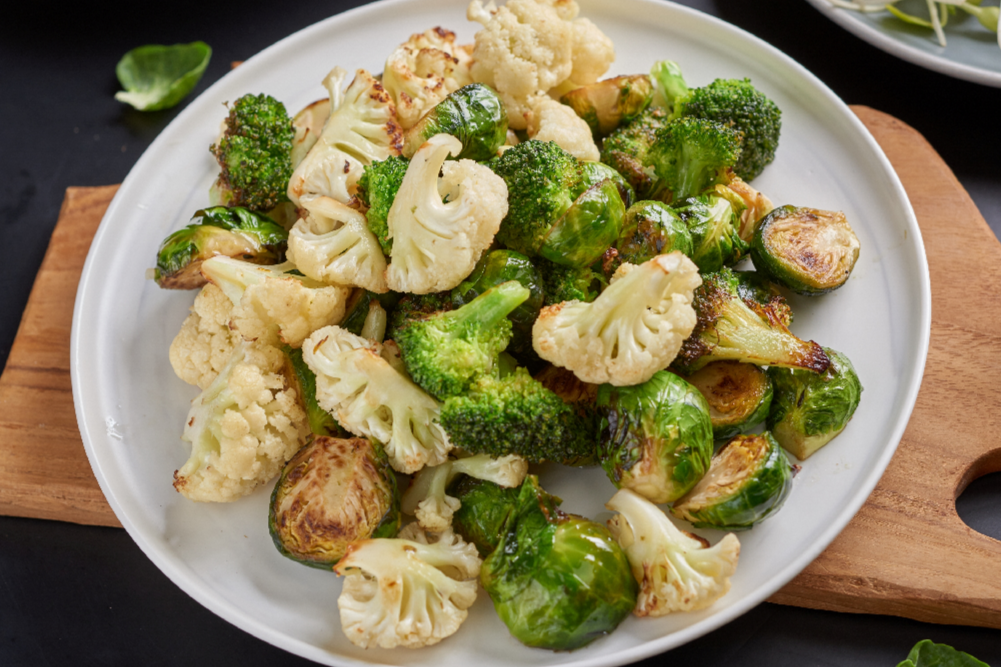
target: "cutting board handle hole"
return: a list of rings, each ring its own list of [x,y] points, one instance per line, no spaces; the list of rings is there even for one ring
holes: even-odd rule
[[[1001,449],[996,449],[982,456],[971,465],[957,490],[956,510],[961,520],[972,529],[984,535],[1001,541]]]

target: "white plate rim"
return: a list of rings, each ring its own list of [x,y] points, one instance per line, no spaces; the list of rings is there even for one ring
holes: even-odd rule
[[[882,50],[903,60],[941,74],[987,86],[1001,88],[1001,71],[993,71],[980,67],[964,63],[948,57],[948,45],[942,56],[927,52],[901,41],[882,31],[855,15],[854,11],[833,6],[826,0],[806,0],[814,7],[833,21],[858,37]],[[999,48],[999,59],[1001,59],[1001,48]]]
[[[696,17],[752,43],[814,85],[859,133],[893,182],[894,193],[909,224],[908,230],[921,271],[919,277],[920,307],[917,346],[919,353],[902,397],[903,408],[895,421],[891,437],[876,464],[862,479],[859,493],[845,505],[811,548],[804,551],[781,572],[756,589],[756,593],[695,624],[656,640],[646,642],[611,656],[603,655],[560,664],[582,667],[621,665],[652,656],[688,642],[733,620],[769,597],[796,576],[830,544],[862,506],[878,482],[898,445],[916,401],[928,352],[931,320],[931,292],[927,260],[917,221],[903,186],[882,150],[859,119],[827,86],[795,61],[760,39],[722,20],[688,7],[658,0],[629,0],[649,7],[650,11],[669,10]],[[82,272],[74,308],[71,338],[71,376],[76,414],[86,453],[103,493],[123,526],[141,549],[166,576],[198,602],[228,622],[269,643],[303,657],[328,664],[347,665],[373,665],[371,661],[359,661],[346,656],[333,656],[327,651],[274,630],[235,605],[219,599],[193,584],[166,555],[158,551],[137,525],[130,510],[120,503],[102,470],[101,459],[94,445],[93,434],[103,433],[108,426],[99,419],[92,419],[88,394],[83,391],[82,362],[86,352],[85,338],[88,290],[96,271],[96,250],[108,244],[111,231],[106,222],[116,217],[125,192],[132,187],[139,167],[166,141],[170,129],[169,125],[154,141],[129,173],[109,207],[96,234]],[[245,62],[249,63],[268,58],[269,54],[291,40],[303,38],[311,33],[368,13],[379,13],[387,7],[409,5],[420,0],[383,0],[337,14],[286,37]],[[170,124],[178,124],[195,111],[190,104]],[[224,81],[223,77],[202,94],[209,94]]]

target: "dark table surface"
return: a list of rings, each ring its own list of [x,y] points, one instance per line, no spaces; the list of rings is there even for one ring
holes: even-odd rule
[[[17,3],[0,24],[0,70],[5,92],[0,104],[0,255],[0,367],[5,363],[67,186],[95,186],[121,182],[142,152],[182,108],[143,115],[115,102],[115,64],[122,54],[136,45],[204,40],[215,49],[212,61],[195,95],[226,73],[231,61],[243,60],[289,34],[362,1],[273,3],[245,0],[240,9],[184,0],[172,3]],[[0,516],[0,665],[241,665],[303,665],[309,663],[246,634],[201,607],[161,574],[123,530]],[[848,103],[867,105],[892,114],[920,131],[951,166],[997,235],[1001,232],[1000,90],[952,79],[900,61],[847,33],[802,0],[684,0],[680,3],[708,12],[753,33],[797,59]],[[918,640],[929,638],[952,645],[1001,667],[1001,631],[925,624],[897,618],[819,612],[764,603],[728,625],[685,646],[641,663],[716,666],[895,666]],[[960,515],[978,531],[1001,538],[1001,473],[977,480],[958,501]]]

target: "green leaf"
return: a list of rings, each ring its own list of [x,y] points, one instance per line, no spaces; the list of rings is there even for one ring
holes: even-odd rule
[[[945,644],[937,644],[927,639],[919,642],[912,648],[907,658],[904,662],[899,663],[898,667],[989,667],[987,664],[966,653],[957,650]]]
[[[175,106],[193,89],[203,75],[211,56],[212,49],[204,42],[198,41],[189,44],[163,45],[149,45],[138,47],[125,54],[116,66],[116,75],[125,90],[116,93],[115,98],[139,110],[150,111],[166,109]]]

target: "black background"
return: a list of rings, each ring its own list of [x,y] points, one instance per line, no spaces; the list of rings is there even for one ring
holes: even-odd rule
[[[224,75],[232,61],[244,60],[286,35],[363,2],[301,0],[281,3],[246,0],[238,6],[187,1],[166,3],[20,3],[5,8],[0,27],[0,137],[0,365],[4,364],[67,187],[120,183],[146,147],[183,107],[155,113],[139,113],[115,101],[115,63],[129,49],[142,44],[204,40],[214,48],[213,58],[195,95]],[[0,516],[0,666],[29,665],[306,665],[305,661],[255,639],[205,610],[161,574],[122,530]],[[682,0],[684,4],[723,18],[777,46],[817,75],[848,103],[868,105],[891,114],[919,130],[946,160],[996,233],[1001,232],[1001,90],[940,76],[894,58],[843,31],[803,0]],[[924,624],[902,619],[811,611],[765,603],[726,626],[683,647],[640,663],[716,666],[894,666],[922,638],[948,643],[1001,667],[1001,631]],[[959,513],[974,529],[1001,539],[1001,473],[976,480],[958,502]]]

